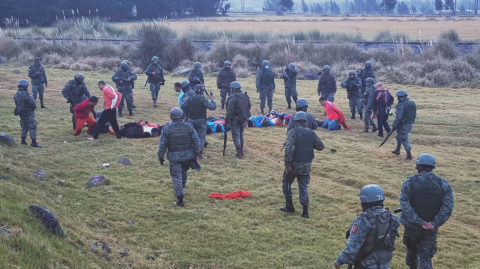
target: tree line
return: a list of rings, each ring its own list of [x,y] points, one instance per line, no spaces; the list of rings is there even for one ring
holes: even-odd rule
[[[120,21],[132,19],[149,19],[167,17],[179,17],[187,15],[204,16],[210,16],[218,14],[225,15],[230,7],[228,0],[120,0],[84,0],[82,1],[74,0],[0,0],[0,19],[4,27],[6,22],[12,19],[18,21],[21,26],[37,25],[40,26],[51,26],[55,21],[79,16],[88,17],[94,16],[108,19],[112,21]]]

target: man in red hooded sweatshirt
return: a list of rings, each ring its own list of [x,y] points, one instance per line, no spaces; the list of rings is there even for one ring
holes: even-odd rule
[[[76,123],[76,129],[73,136],[79,136],[86,122],[88,126],[87,134],[92,135],[96,124],[95,120],[90,114],[98,102],[98,98],[92,95],[91,97],[83,101],[77,105],[73,108],[74,112],[74,116]]]
[[[96,126],[105,126],[106,123],[109,122],[115,133],[118,139],[121,139],[121,135],[119,130],[119,126],[117,122],[117,116],[116,112],[119,105],[121,101],[122,95],[116,89],[109,85],[106,85],[104,81],[100,81],[98,84],[99,89],[103,92],[104,102],[104,110],[99,119]],[[92,141],[97,140],[100,133],[100,128],[96,127],[93,137],[87,138]]]
[[[333,102],[327,101],[326,97],[321,97],[319,100],[321,105],[323,106],[326,112],[327,116],[327,120],[325,120],[322,127],[329,130],[330,131],[339,130],[344,128],[346,129],[350,129],[350,127],[346,124],[344,115],[342,111],[337,108],[336,107]]]

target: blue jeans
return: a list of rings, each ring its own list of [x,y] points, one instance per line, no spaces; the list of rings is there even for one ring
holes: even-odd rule
[[[383,138],[383,131],[385,128],[385,130],[388,134],[391,130],[391,129],[388,122],[388,116],[389,116],[385,111],[385,109],[381,109],[379,110],[378,111],[377,116],[378,132],[379,130],[378,136],[382,136]]]
[[[322,127],[329,130],[329,131],[340,130],[341,128],[340,124],[339,126],[338,124],[338,120],[333,120],[331,121],[327,119],[328,120],[325,120]]]

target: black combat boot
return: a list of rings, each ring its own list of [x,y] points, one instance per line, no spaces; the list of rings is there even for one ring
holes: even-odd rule
[[[303,205],[303,213],[300,215],[305,218],[309,218],[308,209],[308,205]]]
[[[224,110],[224,103],[222,103],[221,111],[222,110]]]
[[[390,152],[396,155],[400,155],[401,144],[397,144],[397,148],[394,150]]]
[[[286,212],[295,212],[295,207],[294,209],[293,203],[291,199],[287,200],[286,201],[286,206],[284,207],[280,207],[280,210]]]
[[[177,200],[179,201],[172,203],[176,206],[184,207],[184,205],[183,197],[184,197],[182,194],[181,196],[177,196]]]
[[[267,113],[269,113],[273,110],[272,107],[269,107],[269,112]]]
[[[369,131],[368,127],[367,129],[366,127],[364,130],[359,133],[368,133]]]
[[[46,108],[48,107],[44,106],[43,101],[41,104],[41,108]]]
[[[376,125],[373,125],[372,132],[376,132],[378,130]]]
[[[133,111],[129,111],[129,116],[134,116]]]
[[[123,117],[122,112],[120,109],[118,112],[118,117]]]
[[[202,153],[201,151],[197,157],[197,162],[199,160],[203,160],[207,158],[202,155],[203,151]]]
[[[26,143],[26,138],[23,137],[21,138],[22,140],[21,144],[24,145],[28,145],[27,141]]]
[[[242,143],[241,148],[241,155],[243,158],[244,154],[244,146]]]
[[[264,115],[264,110],[265,109],[261,108],[261,115]]]
[[[288,102],[288,105],[286,109],[291,109],[291,102]]]
[[[363,115],[364,114],[360,113],[359,112],[360,120],[363,120]]]
[[[241,148],[236,148],[236,150],[237,154],[233,157],[240,159],[242,159],[242,153]]]
[[[402,160],[412,160],[413,158],[411,154],[411,151],[407,151],[407,156],[403,157]]]
[[[38,148],[43,147],[37,143],[36,139],[32,139],[32,141],[31,146],[34,147],[40,147]]]
[[[355,119],[355,113],[352,113],[351,119]]]
[[[136,106],[132,104],[132,108],[135,109],[136,109]]]
[[[156,107],[157,107],[157,103],[155,99],[153,102],[153,106]]]

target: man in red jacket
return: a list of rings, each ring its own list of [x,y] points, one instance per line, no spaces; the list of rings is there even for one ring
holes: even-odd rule
[[[109,85],[106,85],[104,81],[100,81],[98,84],[99,89],[103,92],[104,104],[104,110],[97,122],[97,126],[104,126],[108,122],[109,122],[115,133],[118,139],[121,139],[121,135],[119,130],[119,126],[117,122],[117,116],[116,112],[119,105],[121,101],[122,95],[116,89]],[[92,141],[97,140],[100,133],[100,128],[96,127],[93,137],[87,138]]]
[[[321,97],[319,100],[321,105],[323,106],[326,112],[327,116],[327,120],[325,120],[322,127],[329,130],[330,131],[339,130],[344,128],[346,129],[350,129],[350,127],[346,124],[345,119],[345,117],[342,111],[336,107],[334,103],[329,101],[324,97]]]
[[[76,129],[73,136],[79,136],[85,123],[87,123],[88,127],[87,134],[92,135],[96,123],[94,118],[89,115],[93,110],[95,106],[98,102],[98,98],[93,96],[83,101],[77,105],[73,108],[74,112],[74,116],[76,123]]]

